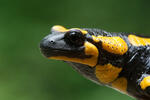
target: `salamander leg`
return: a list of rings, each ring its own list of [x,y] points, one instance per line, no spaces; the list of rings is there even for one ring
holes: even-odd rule
[[[139,82],[140,88],[143,92],[143,94],[148,96],[149,98],[150,96],[150,75],[149,74],[146,74],[142,75],[142,76]]]

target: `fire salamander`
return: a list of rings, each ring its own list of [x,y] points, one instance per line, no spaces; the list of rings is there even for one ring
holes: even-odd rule
[[[115,89],[121,92],[136,98],[139,100],[150,100],[150,38],[146,37],[143,37],[132,34],[119,33],[107,32],[103,30],[98,29],[82,28],[75,28],[67,29],[62,26],[56,25],[57,26],[53,26],[51,30],[51,34],[47,36],[41,41],[40,46],[41,51],[43,55],[50,59],[62,60],[72,65],[72,67],[84,76],[89,79],[99,84],[101,84],[106,85]]]

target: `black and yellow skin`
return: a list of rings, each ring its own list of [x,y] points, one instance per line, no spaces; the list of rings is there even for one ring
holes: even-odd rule
[[[84,76],[89,79],[99,84],[107,85],[108,86],[118,90],[121,92],[136,98],[140,100],[150,100],[150,38],[146,37],[142,37],[131,34],[119,33],[107,32],[99,29],[79,28],[75,28],[67,29],[61,26],[57,25],[53,26],[51,30],[51,34],[47,36],[41,41],[40,45],[41,51],[43,55],[50,59],[62,60],[72,65],[73,68],[75,69]]]

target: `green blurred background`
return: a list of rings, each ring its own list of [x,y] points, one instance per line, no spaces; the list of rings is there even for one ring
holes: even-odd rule
[[[69,28],[76,27],[81,27],[100,28],[108,31],[119,32],[135,32],[145,34],[150,32],[150,0],[0,0],[0,100],[121,100],[135,100],[131,98],[107,87],[99,86],[84,78],[72,69],[70,66],[63,62],[59,61],[49,60],[42,56],[39,49],[39,43],[41,39],[49,33],[52,26],[57,24],[65,26]]]

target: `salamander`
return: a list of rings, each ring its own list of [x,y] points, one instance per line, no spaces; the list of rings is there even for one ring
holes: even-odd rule
[[[44,56],[50,59],[62,60],[68,63],[76,70],[82,75],[88,79],[99,84],[105,85],[115,89],[123,93],[138,99],[139,100],[150,100],[150,38],[145,36],[139,36],[134,34],[121,32],[116,33],[114,32],[108,32],[100,29],[84,28],[74,28],[68,29],[60,25],[56,25],[51,28],[51,34],[47,35],[40,43],[40,50]]]

